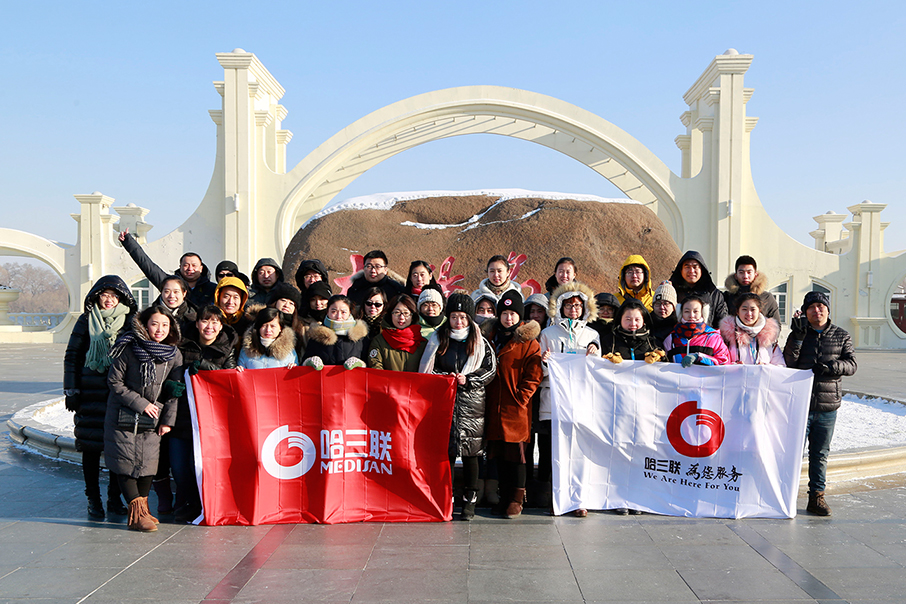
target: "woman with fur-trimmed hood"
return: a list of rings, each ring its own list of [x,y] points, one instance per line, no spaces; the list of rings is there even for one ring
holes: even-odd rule
[[[325,365],[343,365],[348,369],[365,366],[363,359],[367,351],[365,347],[368,342],[369,327],[365,322],[354,318],[355,305],[347,296],[339,294],[331,297],[328,302],[327,315],[322,324],[313,326],[308,330],[308,342],[302,363],[320,370]]]
[[[256,369],[282,367],[291,367],[297,365],[299,361],[295,351],[296,341],[295,333],[291,326],[287,326],[283,323],[281,312],[275,308],[267,307],[260,308],[256,307],[252,324],[246,331],[242,340],[242,347],[237,363],[239,369]]]
[[[526,451],[531,436],[532,414],[532,398],[543,377],[539,344],[536,340],[541,331],[537,321],[524,321],[524,305],[518,292],[505,292],[497,305],[497,318],[482,325],[482,333],[495,349],[497,357],[497,374],[486,389],[486,431],[489,458],[497,459],[500,472],[500,513],[509,518],[515,518],[521,514],[526,492]]]
[[[651,286],[650,268],[644,258],[640,255],[633,254],[628,256],[621,267],[619,282],[619,291],[616,296],[618,303],[622,304],[628,297],[641,301],[648,311],[651,312],[653,301],[653,290]]]
[[[539,480],[544,483],[550,482],[551,473],[551,400],[549,376],[547,362],[553,353],[579,354],[601,356],[599,334],[587,324],[597,316],[597,308],[593,291],[583,283],[574,281],[557,287],[552,293],[548,307],[548,315],[552,324],[542,331],[540,338],[544,375],[540,388],[540,398],[538,439],[540,456],[539,465]],[[577,510],[573,513],[581,518],[587,515],[586,510]]]
[[[720,331],[729,352],[730,364],[750,364],[786,366],[781,349],[777,342],[780,332],[780,326],[776,319],[766,317],[762,312],[762,300],[755,292],[741,294],[737,299],[736,315],[731,315],[721,320]]]

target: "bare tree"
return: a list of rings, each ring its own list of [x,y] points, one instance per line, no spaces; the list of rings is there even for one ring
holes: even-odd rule
[[[10,304],[10,312],[51,313],[61,313],[67,311],[69,303],[68,292],[62,280],[56,273],[49,269],[25,263],[6,263],[0,266],[0,283],[21,291],[19,298],[14,302]]]

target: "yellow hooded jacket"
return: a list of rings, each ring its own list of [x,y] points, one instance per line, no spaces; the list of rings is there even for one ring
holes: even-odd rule
[[[616,295],[618,301],[621,305],[627,297],[636,299],[643,303],[650,313],[653,307],[653,291],[651,285],[651,280],[650,269],[644,258],[640,255],[633,254],[628,256],[620,270],[619,287],[619,291]],[[639,265],[644,268],[645,274],[641,288],[638,292],[634,292],[628,288],[625,282],[624,275],[626,268],[631,265]]]

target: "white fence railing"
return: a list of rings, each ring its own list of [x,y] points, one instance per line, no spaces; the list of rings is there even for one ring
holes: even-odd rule
[[[9,319],[15,323],[24,327],[44,327],[49,330],[60,324],[66,317],[66,313],[9,313]]]

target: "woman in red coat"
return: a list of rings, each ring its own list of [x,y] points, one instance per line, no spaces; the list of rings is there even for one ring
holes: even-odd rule
[[[543,377],[540,349],[537,339],[541,327],[534,321],[524,322],[524,303],[518,291],[507,291],[499,300],[497,306],[497,319],[488,322],[483,330],[489,342],[494,346],[498,360],[497,375],[487,388],[486,401],[486,434],[489,457],[498,459],[500,479],[500,512],[507,518],[519,517],[525,498],[527,444],[530,440],[531,422],[531,400]]]

